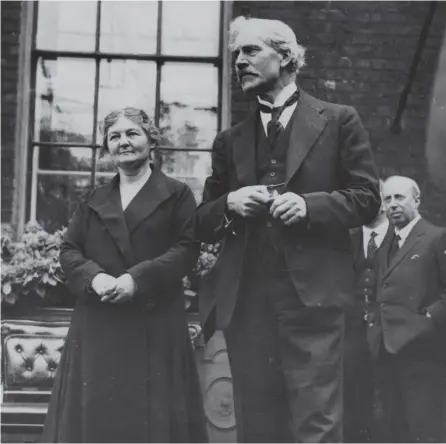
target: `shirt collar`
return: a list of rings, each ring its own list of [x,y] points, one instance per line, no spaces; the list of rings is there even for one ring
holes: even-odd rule
[[[418,214],[415,218],[404,227],[401,229],[399,229],[395,227],[395,233],[400,236],[401,241],[401,245],[406,240],[416,223],[421,219],[421,215]]]
[[[282,106],[295,91],[297,91],[297,87],[295,83],[291,81],[291,83],[284,87],[280,92],[276,98],[274,102],[273,107],[278,107]],[[271,107],[271,103],[267,101],[263,100],[258,96],[257,97],[258,102],[264,105]]]
[[[387,218],[381,223],[381,224],[374,228],[372,228],[365,226],[362,227],[363,231],[364,237],[366,237],[370,236],[372,232],[376,232],[379,237],[384,237],[387,231],[389,226],[389,222]]]

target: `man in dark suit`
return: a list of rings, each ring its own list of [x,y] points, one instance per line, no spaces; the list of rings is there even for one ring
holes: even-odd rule
[[[419,215],[420,191],[415,181],[406,177],[392,176],[383,183],[383,199],[389,219],[395,227],[394,242],[379,252],[379,275],[377,289],[377,300],[368,316],[368,339],[375,362],[375,381],[380,408],[373,440],[381,442],[446,442],[446,231],[427,222]]]
[[[371,436],[373,393],[373,379],[371,369],[371,358],[366,335],[367,330],[365,316],[367,305],[375,300],[375,294],[378,264],[377,258],[379,250],[389,244],[393,236],[393,228],[388,219],[383,204],[381,207],[375,220],[369,224],[351,230],[351,237],[354,259],[356,289],[354,302],[346,312],[344,363],[344,442],[370,442]]]
[[[355,110],[351,107],[325,103],[310,96],[296,86],[296,73],[304,64],[305,49],[298,45],[293,31],[281,21],[238,18],[232,22],[229,35],[237,75],[243,90],[258,97],[259,108],[243,122],[219,134],[213,145],[212,174],[206,181],[202,203],[197,211],[197,233],[202,241],[211,243],[222,239],[222,248],[216,265],[208,275],[200,295],[200,309],[206,338],[218,329],[224,329],[233,378],[238,440],[244,442],[336,442],[342,441],[342,362],[345,306],[353,297],[354,275],[349,229],[373,221],[380,205],[378,180],[367,135]]]

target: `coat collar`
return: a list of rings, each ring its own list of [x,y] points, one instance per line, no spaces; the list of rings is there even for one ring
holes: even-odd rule
[[[133,250],[131,245],[130,236],[135,229],[156,210],[158,206],[172,195],[172,191],[169,186],[167,177],[156,167],[149,179],[129,204],[124,212],[122,206],[119,188],[119,174],[114,177],[110,183],[97,189],[88,202],[88,206],[94,210],[102,221],[114,240],[129,266],[134,264],[134,259]]]
[[[324,108],[322,102],[301,90],[298,103],[289,124],[291,126],[290,145],[287,152],[286,179],[287,185],[301,165],[325,127],[327,120],[323,114]],[[234,141],[234,157],[237,176],[239,181],[244,185],[256,185],[255,145],[257,126],[260,118],[258,109],[249,115],[247,119],[235,130]]]
[[[427,223],[422,219],[420,219],[413,228],[403,245],[396,253],[392,260],[388,264],[384,273],[383,278],[387,277],[395,268],[419,242],[421,237],[426,233]]]

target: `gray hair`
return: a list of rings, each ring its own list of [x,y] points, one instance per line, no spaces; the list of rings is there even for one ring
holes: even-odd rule
[[[386,183],[392,180],[399,180],[407,183],[411,186],[412,190],[412,194],[415,199],[420,199],[421,197],[421,192],[419,187],[416,181],[411,178],[406,176],[394,175],[389,177],[383,182]]]
[[[110,112],[101,123],[100,129],[103,135],[102,144],[101,155],[108,152],[109,150],[107,138],[109,128],[118,121],[120,117],[124,117],[130,120],[134,123],[140,126],[146,135],[149,141],[155,144],[155,158],[159,158],[158,150],[157,148],[161,139],[161,133],[154,123],[149,117],[144,110],[131,107],[127,107]]]
[[[290,54],[291,60],[287,68],[297,73],[302,68],[306,65],[305,55],[306,49],[297,43],[296,37],[294,31],[287,25],[281,21],[277,20],[250,18],[239,16],[230,22],[229,33],[229,50],[234,52],[236,39],[241,30],[248,27],[268,45],[281,54]]]

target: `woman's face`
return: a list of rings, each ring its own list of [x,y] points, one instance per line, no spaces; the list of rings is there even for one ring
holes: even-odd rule
[[[111,158],[120,167],[124,169],[131,169],[138,168],[150,158],[151,144],[145,132],[140,126],[122,115],[108,130],[107,135],[107,142]]]

